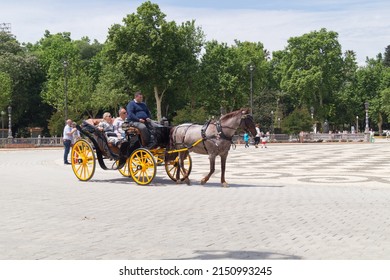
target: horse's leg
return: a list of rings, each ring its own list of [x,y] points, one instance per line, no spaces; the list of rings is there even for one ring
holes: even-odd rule
[[[224,154],[220,156],[221,158],[221,186],[224,187],[229,187],[229,186],[225,179],[226,162],[228,154],[226,154],[228,153]]]
[[[215,163],[216,155],[209,155],[210,167],[210,171],[208,175],[201,180],[201,183],[202,185],[206,183],[214,172],[215,170]]]
[[[179,184],[181,183],[180,177],[181,169],[181,157],[179,152],[178,157],[177,167],[176,174],[176,183]]]

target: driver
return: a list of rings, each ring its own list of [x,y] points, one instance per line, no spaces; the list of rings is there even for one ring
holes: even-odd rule
[[[130,101],[127,106],[127,114],[128,112],[127,120],[140,130],[142,139],[145,144],[147,148],[151,148],[157,144],[151,131],[153,131],[158,125],[151,120],[151,115],[149,110],[147,106],[143,101],[143,96],[141,92],[136,92],[134,96],[134,100]]]

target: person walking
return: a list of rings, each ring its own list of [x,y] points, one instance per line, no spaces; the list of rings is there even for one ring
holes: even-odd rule
[[[262,134],[261,139],[261,148],[267,148],[266,144],[268,140],[268,135],[266,134]]]
[[[72,129],[72,120],[70,119],[69,118],[66,122],[66,124],[63,131],[63,137],[64,153],[63,160],[65,165],[67,165],[71,164],[68,160],[68,156],[72,142],[73,138]]]
[[[246,131],[243,137],[245,144],[245,148],[248,148],[249,146],[249,135]]]
[[[256,148],[258,148],[258,145],[260,141],[261,133],[259,128],[259,124],[256,124],[256,128],[255,126],[256,131],[255,140],[254,138],[255,142],[254,143]]]

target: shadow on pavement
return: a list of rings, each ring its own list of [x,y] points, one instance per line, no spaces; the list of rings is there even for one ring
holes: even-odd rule
[[[182,258],[179,260],[192,260],[225,259],[234,259],[238,260],[243,259],[243,260],[258,259],[262,259],[285,260],[290,259],[295,260],[302,259],[302,257],[271,252],[251,251],[238,251],[216,250],[198,250],[193,252],[197,256],[186,258]]]
[[[220,183],[214,182],[209,182],[203,185],[199,181],[191,180],[191,184],[192,185],[188,186],[185,182],[177,183],[169,179],[155,177],[152,182],[148,185],[143,187],[161,187],[176,186],[190,187],[192,186],[210,188],[222,188]],[[99,183],[110,183],[114,184],[123,185],[133,184],[136,186],[142,186],[135,183],[131,177],[118,177],[120,178],[108,179],[92,179],[88,182]],[[233,184],[229,183],[229,188],[281,188],[285,187],[281,185],[262,185],[240,184]]]

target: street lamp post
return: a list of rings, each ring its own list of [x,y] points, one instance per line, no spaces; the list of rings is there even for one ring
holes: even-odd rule
[[[312,130],[313,128],[313,133],[316,133],[316,128],[313,120],[314,118],[314,107],[312,106],[310,107],[311,117],[313,125]]]
[[[253,71],[255,70],[255,66],[251,64],[249,67],[250,73],[250,106],[251,114],[253,117]]]
[[[66,61],[63,62],[64,72],[64,86],[65,104],[64,114],[65,116],[65,123],[68,118],[68,101],[67,84],[67,72],[68,62]]]
[[[364,131],[365,135],[365,142],[369,142],[369,121],[368,114],[369,104],[367,100],[364,104],[365,106],[366,118],[365,133]]]
[[[356,133],[359,133],[359,116],[356,116]]]
[[[6,137],[10,139],[13,138],[12,135],[12,129],[11,131],[12,121],[11,116],[12,108],[10,104],[8,107],[9,126],[8,129],[8,137]]]
[[[2,138],[4,138],[4,116],[7,114],[3,111],[1,111],[2,126]]]

